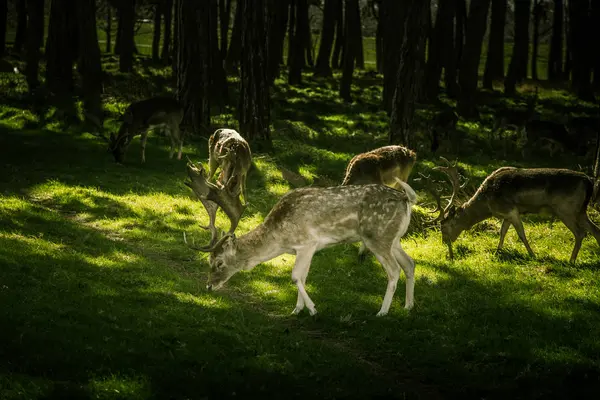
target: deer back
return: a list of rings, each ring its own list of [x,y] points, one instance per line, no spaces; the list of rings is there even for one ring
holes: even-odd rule
[[[396,183],[394,179],[395,176],[406,183],[417,158],[415,152],[403,146],[391,145],[378,148],[371,151],[359,154],[353,157],[347,166],[344,179],[341,185],[379,183],[391,186]]]
[[[223,173],[223,183],[229,182],[234,189],[238,189],[239,187],[241,176],[245,176],[251,166],[252,158],[250,147],[247,141],[236,131],[232,129],[218,129],[209,139],[209,164],[221,166]],[[228,180],[233,177],[232,181]]]

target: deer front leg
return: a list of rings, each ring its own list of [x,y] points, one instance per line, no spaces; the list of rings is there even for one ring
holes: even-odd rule
[[[142,163],[145,163],[145,151],[148,133],[148,130],[144,130],[141,135],[141,143],[142,159]]]
[[[506,219],[504,219],[500,230],[500,238],[499,243],[497,249],[498,251],[502,249],[504,242],[505,236],[510,226],[510,222]]]
[[[298,288],[298,296],[296,306],[292,313],[293,314],[298,314],[306,306],[309,310],[311,317],[317,313],[314,303],[307,294],[305,287],[305,283],[315,249],[313,248],[306,249],[298,250],[297,253],[294,267],[292,271],[292,280]]]
[[[243,174],[240,178],[241,191],[244,201],[243,205],[246,206],[248,205],[246,190],[246,174]]]
[[[518,214],[514,214],[510,216],[510,221],[515,228],[519,237],[524,244],[528,252],[531,257],[535,257],[535,255],[527,240],[522,222]]]

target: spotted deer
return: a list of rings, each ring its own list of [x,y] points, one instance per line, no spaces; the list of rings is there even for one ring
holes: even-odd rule
[[[246,179],[252,162],[252,156],[249,144],[238,132],[232,129],[218,129],[210,136],[208,145],[209,149],[209,165],[208,180],[212,179],[218,168],[221,167],[221,172],[217,181],[219,185],[225,187],[232,194],[237,196],[242,195],[244,200],[244,205],[247,205]]]
[[[120,128],[116,136],[112,132],[109,141],[109,149],[118,163],[122,163],[128,147],[132,139],[137,135],[141,135],[141,159],[143,164],[145,161],[145,151],[148,131],[155,128],[160,127],[164,128],[171,142],[171,146],[169,158],[172,158],[178,147],[178,154],[177,159],[181,160],[184,139],[183,134],[180,130],[179,127],[184,115],[183,109],[177,100],[167,97],[154,97],[133,103],[124,112]]]
[[[521,218],[522,214],[549,212],[559,218],[575,236],[575,243],[571,255],[570,262],[575,263],[584,237],[589,231],[600,245],[600,230],[587,216],[587,206],[595,195],[594,184],[590,178],[583,173],[567,169],[551,168],[530,168],[502,167],[494,171],[485,179],[471,198],[463,204],[457,207],[453,202],[459,187],[455,166],[445,166],[440,169],[448,175],[453,187],[453,193],[448,204],[440,213],[442,240],[449,248],[449,257],[453,259],[452,244],[464,230],[468,230],[475,224],[491,217],[495,217],[502,220],[498,250],[502,249],[506,234],[511,224],[515,228],[519,237],[531,257],[535,256],[533,251],[527,240]]]
[[[337,186],[324,188],[309,187],[292,190],[280,198],[259,226],[239,237],[229,233],[203,247],[195,248],[200,251],[210,253],[209,262],[211,267],[207,290],[219,290],[233,275],[242,270],[251,270],[257,265],[283,254],[296,254],[295,263],[292,272],[292,279],[298,290],[297,302],[292,314],[298,314],[306,307],[311,315],[315,315],[317,311],[305,288],[306,281],[313,256],[318,250],[338,244],[362,241],[375,255],[387,273],[388,283],[381,307],[377,315],[382,317],[388,313],[402,268],[406,277],[406,292],[405,309],[411,309],[414,303],[414,275],[415,263],[401,247],[400,238],[404,236],[409,226],[412,207],[416,202],[416,194],[408,184],[399,181],[400,191],[378,184]]]
[[[401,181],[406,183],[417,160],[417,155],[414,151],[399,145],[388,145],[366,152],[355,155],[348,163],[342,185],[369,184],[382,184],[397,189],[401,188]],[[362,262],[366,256],[364,243],[362,243],[358,253],[359,259]]]

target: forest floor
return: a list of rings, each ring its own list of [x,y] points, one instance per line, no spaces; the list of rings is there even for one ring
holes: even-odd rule
[[[590,398],[600,390],[600,250],[592,237],[586,237],[576,265],[568,264],[574,238],[564,225],[544,215],[525,218],[525,229],[537,257],[529,257],[512,228],[507,236],[504,252],[496,252],[500,223],[494,219],[484,221],[457,239],[455,261],[448,261],[438,228],[424,229],[423,218],[432,207],[418,173],[434,176],[439,154],[458,161],[462,172],[469,180],[466,191],[471,194],[488,173],[501,166],[555,166],[590,171],[590,156],[575,157],[562,152],[525,159],[515,140],[488,140],[493,110],[484,113],[480,121],[459,121],[459,132],[433,155],[421,133],[416,139],[419,160],[409,181],[421,197],[403,247],[416,261],[415,308],[404,311],[404,280],[402,276],[388,317],[376,318],[386,287],[386,275],[374,256],[359,264],[357,257],[358,244],[337,246],[315,254],[306,287],[320,314],[291,316],[297,292],[289,277],[295,257],[287,254],[234,276],[219,293],[206,292],[207,257],[188,248],[181,239],[184,231],[198,242],[208,241],[206,212],[185,184],[185,161],[169,160],[167,139],[150,134],[145,164],[140,163],[139,137],[132,142],[124,165],[115,164],[103,141],[78,128],[66,128],[53,118],[51,106],[40,115],[31,110],[22,76],[1,75],[0,86],[7,95],[0,108],[0,399],[109,399],[296,398]],[[379,108],[381,77],[368,72],[356,74],[353,104],[342,103],[337,94],[337,79],[313,79],[307,74],[300,88],[278,81],[272,100],[273,148],[268,152],[254,151],[254,164],[248,177],[249,205],[238,227],[238,236],[256,227],[284,192],[299,186],[341,183],[346,164],[355,154],[387,144],[388,118]],[[169,72],[138,58],[137,73],[126,75],[115,73],[116,58],[104,57],[108,77],[104,101],[114,119],[133,100],[169,91]],[[580,103],[561,90],[541,88],[539,110],[549,116],[594,113],[591,105]],[[207,139],[193,138],[183,150],[194,161],[207,162]],[[215,118],[215,126],[236,126],[230,110]],[[424,126],[433,109],[422,108],[416,126]],[[508,100],[489,94],[493,101],[524,104],[524,97]],[[600,224],[600,215],[590,208],[591,219]],[[115,131],[118,121],[109,119],[105,125]],[[220,213],[217,224],[227,228],[226,218]],[[533,90],[527,85],[520,88],[526,96]]]

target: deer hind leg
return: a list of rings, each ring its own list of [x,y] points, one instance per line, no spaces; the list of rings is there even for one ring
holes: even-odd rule
[[[585,220],[587,220],[587,215],[581,216],[571,213],[556,212],[558,217],[573,234],[575,238],[575,242],[570,259],[571,264],[575,262],[579,251],[586,233],[587,228]]]
[[[305,284],[314,252],[315,252],[315,248],[308,248],[306,249],[298,250],[296,256],[295,264],[292,273],[292,280],[296,285],[298,289],[298,296],[296,306],[292,313],[293,314],[298,314],[306,306],[309,310],[311,316],[317,313],[314,303],[308,295],[305,288]]]
[[[388,277],[388,282],[382,304],[380,309],[376,316],[384,316],[388,314],[397,285],[400,273],[400,267],[398,262],[392,251],[392,246],[385,248],[387,246],[369,242],[365,243],[367,247],[372,251],[385,270]]]
[[[146,144],[148,135],[148,131],[146,128],[141,134],[141,147],[142,163],[145,163],[145,154]]]
[[[520,239],[522,241],[531,257],[536,257],[526,237],[523,225],[520,217],[517,211],[506,217],[515,228]]]
[[[502,249],[504,242],[505,236],[510,226],[510,221],[506,219],[503,219],[502,225],[500,231],[500,238],[499,243],[497,249],[498,251]]]
[[[406,279],[405,309],[410,310],[414,305],[414,288],[415,284],[414,277],[415,263],[413,259],[405,252],[401,246],[399,241],[395,241],[392,247],[392,251],[397,262],[400,266],[404,272]]]
[[[582,224],[581,224],[586,230],[588,232],[594,237],[600,247],[600,228],[592,222],[586,213],[582,218]]]
[[[365,262],[366,259],[369,253],[369,251],[364,243],[361,242],[360,247],[358,253],[358,262],[361,263]]]

